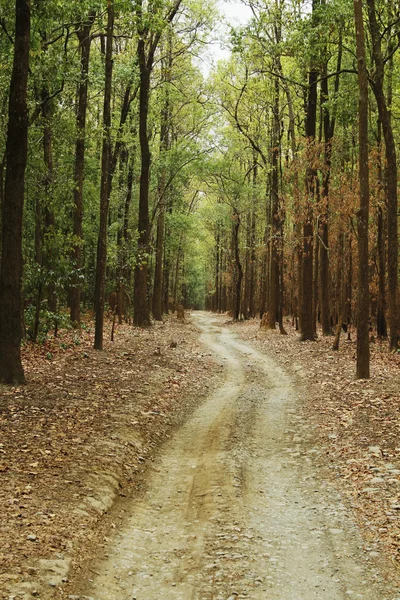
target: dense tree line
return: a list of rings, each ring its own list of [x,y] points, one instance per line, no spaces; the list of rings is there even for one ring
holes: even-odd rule
[[[18,352],[22,336],[36,342],[69,320],[75,328],[81,325],[81,308],[95,308],[95,348],[102,349],[105,299],[116,293],[119,317],[131,311],[136,325],[149,325],[152,295],[155,319],[181,302],[183,263],[181,255],[192,233],[187,226],[183,238],[177,223],[183,224],[192,208],[194,168],[209,151],[201,137],[210,119],[205,107],[204,81],[194,60],[210,31],[214,7],[194,3],[92,1],[78,2],[2,2],[0,47],[1,63],[1,105],[10,109],[1,111],[0,151],[1,155],[0,187],[1,193],[3,236],[0,297],[5,309],[1,326],[0,379],[7,382],[24,381]],[[153,278],[154,257],[169,265],[168,276]]]
[[[48,0],[2,0],[0,19],[0,188],[2,239],[0,282],[0,381],[16,384],[25,380],[20,358],[20,339],[39,341],[62,326],[81,327],[81,310],[95,310],[95,348],[102,349],[105,306],[108,298],[120,321],[125,314],[136,326],[146,326],[181,305],[231,312],[233,319],[261,317],[263,326],[285,332],[283,315],[291,315],[302,340],[315,340],[320,325],[323,336],[335,333],[334,347],[338,347],[341,328],[358,327],[357,375],[369,376],[368,344],[372,329],[380,339],[388,337],[390,351],[398,348],[398,202],[397,149],[399,142],[400,14],[395,0],[313,0],[309,12],[286,0],[249,1],[253,16],[247,25],[230,30],[231,57],[219,63],[206,78],[200,69],[205,47],[212,37],[217,15],[214,4],[181,0],[156,2],[87,0],[77,3]]]
[[[297,5],[280,0],[270,2],[251,2],[253,17],[248,26],[232,33],[232,59],[220,65],[213,79],[213,94],[226,125],[221,132],[221,162],[215,170],[212,192],[225,209],[223,219],[218,211],[213,222],[215,283],[209,297],[209,306],[216,310],[230,310],[235,318],[259,315],[265,327],[274,329],[278,323],[283,334],[282,314],[291,314],[302,340],[315,340],[319,322],[323,335],[330,335],[336,330],[334,348],[338,348],[340,330],[357,326],[357,377],[369,377],[369,337],[389,338],[390,351],[398,348],[398,222],[396,145],[399,139],[398,119],[400,106],[398,92],[400,25],[398,6],[393,2],[352,2],[313,0],[310,12],[301,12]]]

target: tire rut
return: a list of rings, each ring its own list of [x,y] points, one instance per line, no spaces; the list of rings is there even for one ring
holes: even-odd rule
[[[297,393],[292,378],[270,358],[236,339],[228,329],[215,326],[210,315],[200,313],[193,316],[203,332],[202,341],[225,366],[224,379],[217,391],[208,397],[189,420],[165,445],[148,479],[146,492],[141,500],[132,501],[122,527],[107,545],[105,557],[94,565],[93,572],[97,574],[81,592],[97,600],[225,600],[232,598],[250,598],[256,600],[339,600],[347,598],[362,598],[366,600],[393,600],[390,590],[386,589],[378,571],[361,553],[361,537],[339,496],[319,480],[307,451],[301,451],[293,443],[293,433],[308,427],[296,416]]]

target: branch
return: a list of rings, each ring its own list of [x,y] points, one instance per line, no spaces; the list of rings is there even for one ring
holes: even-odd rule
[[[163,200],[165,196],[167,190],[175,178],[182,169],[189,164],[197,160],[202,156],[211,152],[215,149],[212,148],[211,149],[205,150],[196,155],[197,156],[192,157],[180,165],[170,176],[168,180],[165,185],[163,190],[159,197],[157,202],[153,210],[151,222],[153,223],[159,206]]]
[[[30,126],[31,126],[41,113],[43,106],[49,102],[58,95],[63,92],[65,83],[65,82],[64,78],[62,82],[60,88],[45,98],[40,102],[37,104],[30,118],[29,122]]]
[[[14,41],[12,37],[9,33],[6,26],[5,18],[3,17],[1,18],[0,19],[0,23],[1,27],[6,35],[6,36],[12,45],[14,45]]]
[[[236,103],[234,117],[238,130],[244,135],[251,145],[253,149],[260,155],[265,166],[267,164],[267,160],[264,154],[261,149],[258,145],[243,128],[239,121],[238,112],[239,104],[247,86],[247,77],[248,73],[246,68],[246,80],[242,88]]]
[[[160,28],[151,40],[149,48],[148,57],[146,63],[147,69],[151,70],[153,65],[154,59],[154,55],[160,40],[162,34],[164,29]],[[183,0],[175,0],[175,3],[170,10],[164,19],[167,25],[171,23],[176,15]],[[148,33],[148,28],[146,28],[143,33],[146,34]]]

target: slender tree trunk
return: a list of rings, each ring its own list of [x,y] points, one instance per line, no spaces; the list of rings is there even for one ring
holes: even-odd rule
[[[138,254],[135,269],[134,296],[134,325],[139,326],[150,326],[150,315],[148,299],[148,278],[149,270],[148,266],[149,254],[149,184],[151,157],[148,136],[148,119],[151,73],[154,62],[154,56],[158,46],[164,26],[171,23],[179,10],[181,0],[176,0],[164,19],[160,20],[160,25],[157,31],[149,35],[149,30],[143,10],[143,0],[136,0],[135,7],[139,36],[137,46],[137,54],[139,69],[139,133],[141,160],[141,167],[139,197],[138,226]]]
[[[232,308],[233,312],[233,320],[239,320],[241,307],[241,294],[243,275],[243,270],[240,259],[239,248],[239,237],[240,217],[238,211],[234,208],[233,217],[233,244],[234,266],[234,303]]]
[[[372,43],[372,51],[374,62],[374,74],[371,83],[376,100],[384,138],[386,163],[385,173],[387,205],[388,261],[388,296],[389,346],[391,350],[396,350],[399,342],[398,327],[398,233],[397,165],[396,147],[391,122],[390,110],[384,92],[384,63],[381,46],[381,34],[376,14],[375,0],[368,0],[368,12]]]
[[[269,275],[268,298],[268,327],[275,330],[278,314],[279,284],[279,263],[278,240],[280,228],[279,207],[279,153],[280,127],[279,104],[279,82],[276,76],[274,83],[274,96],[271,153],[271,219],[270,252]]]
[[[354,12],[356,35],[356,43],[358,66],[359,98],[359,171],[360,193],[360,205],[357,215],[358,247],[358,288],[357,311],[357,361],[356,378],[370,378],[369,364],[369,270],[368,237],[369,195],[368,137],[368,78],[366,64],[365,42],[362,9],[362,0],[354,0]]]
[[[95,337],[94,348],[101,351],[103,347],[103,335],[105,292],[105,283],[107,252],[107,232],[109,201],[109,172],[111,164],[111,99],[113,63],[112,57],[114,19],[114,0],[108,0],[107,15],[107,29],[105,75],[104,106],[103,111],[103,129],[102,162],[100,197],[100,221],[97,250],[96,276],[95,291]]]
[[[386,309],[386,292],[385,277],[386,255],[384,227],[384,211],[381,203],[378,199],[377,230],[378,275],[378,289],[377,312],[377,335],[379,339],[387,339]],[[381,126],[379,118],[378,120],[378,134],[377,138],[378,154],[378,176],[380,189],[383,190],[384,184],[383,179],[381,137]]]
[[[163,266],[164,244],[165,222],[165,211],[164,200],[160,200],[159,208],[159,212],[157,224],[156,257],[152,304],[152,311],[154,319],[160,321],[162,320],[163,308],[162,304],[163,298]]]
[[[251,218],[251,244],[250,267],[250,297],[249,316],[254,319],[256,312],[256,275],[257,269],[256,246],[256,221],[255,202],[253,202]]]
[[[378,293],[377,316],[377,332],[378,338],[383,339],[387,338],[386,309],[385,271],[385,253],[384,226],[384,220],[382,207],[378,206],[378,238],[377,242],[378,248]]]
[[[134,294],[134,325],[139,326],[150,326],[150,317],[148,305],[148,270],[149,248],[149,182],[151,158],[147,131],[150,87],[150,69],[147,64],[144,39],[139,38],[137,50],[140,72],[139,117],[139,132],[141,159],[141,167],[139,197],[138,238],[138,254],[135,269]]]
[[[309,77],[308,89],[306,123],[305,131],[307,140],[308,158],[308,165],[306,171],[306,186],[307,194],[305,212],[303,224],[302,269],[301,275],[302,279],[301,328],[301,340],[315,340],[315,326],[313,320],[314,315],[313,306],[313,241],[314,233],[313,222],[314,218],[313,209],[314,202],[318,196],[318,186],[317,173],[314,164],[313,156],[315,144],[317,109],[317,89],[318,73],[312,61]],[[318,0],[313,0],[312,6],[313,14],[313,22],[315,22],[316,16],[316,10],[319,3]]]
[[[55,271],[55,258],[54,254],[55,250],[51,241],[52,237],[51,234],[55,227],[55,217],[52,205],[52,187],[54,175],[53,168],[53,158],[51,121],[53,112],[51,101],[49,101],[49,90],[44,88],[42,94],[42,115],[44,123],[43,134],[43,158],[46,171],[43,182],[45,201],[44,213],[45,217],[44,226],[44,234],[42,239],[46,240],[44,244],[42,265],[45,269],[47,274]],[[47,303],[49,311],[56,315],[57,309],[57,297],[54,280],[50,276],[47,288]]]
[[[25,381],[20,352],[20,346],[22,334],[21,322],[22,308],[22,295],[21,288],[23,263],[22,254],[22,231],[25,171],[27,159],[28,116],[27,111],[27,88],[29,68],[30,28],[30,0],[16,0],[15,40],[13,66],[10,85],[7,138],[6,143],[6,170],[3,207],[2,208],[2,245],[0,281],[0,381],[9,384],[21,384]]]
[[[167,153],[170,148],[170,137],[169,133],[170,125],[169,75],[171,71],[172,62],[171,45],[169,42],[168,47],[168,58],[162,66],[162,78],[165,85],[165,98],[161,113],[160,144],[160,155],[162,163],[161,170],[160,179],[158,187],[158,209],[159,211],[157,225],[156,258],[155,262],[154,281],[152,303],[152,313],[155,320],[161,321],[163,310],[163,263],[165,224],[167,169],[165,162]]]
[[[72,281],[68,296],[71,322],[80,327],[81,315],[80,308],[81,294],[80,273],[82,266],[82,251],[83,237],[82,233],[83,211],[83,192],[86,125],[89,63],[91,42],[90,32],[94,21],[95,13],[90,11],[87,22],[77,31],[80,51],[80,81],[78,87],[78,102],[76,116],[77,139],[76,139],[73,198],[74,202],[73,215],[73,224],[74,246],[72,252]]]
[[[325,336],[332,335],[329,294],[329,274],[330,270],[329,263],[329,191],[331,171],[332,153],[332,144],[335,128],[335,113],[329,109],[329,93],[327,71],[327,60],[324,65],[324,77],[321,83],[321,101],[323,113],[324,149],[324,171],[322,180],[321,209],[320,225],[319,230],[321,240],[320,245],[319,267],[320,279],[320,303],[322,334]],[[339,40],[339,44],[334,91],[336,96],[338,94],[340,78],[339,74],[341,69],[342,59],[342,34],[340,31]]]
[[[246,233],[245,231],[246,238],[245,261],[244,293],[243,294],[243,304],[242,308],[243,318],[247,320],[250,315],[250,297],[251,275],[251,211],[249,210],[246,216]]]
[[[215,298],[215,302],[213,308],[217,313],[219,311],[220,303],[220,226],[217,222],[217,230],[215,236],[215,292],[214,296]]]
[[[318,317],[319,289],[318,281],[319,265],[319,250],[320,244],[318,235],[315,235],[313,243],[314,245],[314,253],[313,276],[313,304],[312,313],[313,311],[312,320],[314,332],[314,338],[318,337],[317,336],[317,329],[316,331]]]

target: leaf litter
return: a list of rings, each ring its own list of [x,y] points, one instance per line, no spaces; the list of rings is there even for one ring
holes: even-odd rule
[[[104,516],[118,497],[124,498],[142,485],[141,481],[156,448],[204,396],[219,369],[198,342],[198,330],[190,323],[182,324],[172,317],[145,330],[119,324],[115,342],[106,341],[102,352],[93,351],[93,330],[88,327],[79,332],[60,332],[60,337],[42,346],[27,345],[22,354],[28,384],[17,387],[0,386],[0,500],[2,511],[0,526],[0,598],[56,597],[68,580],[70,571],[82,569],[94,546],[101,539]],[[109,340],[111,324],[106,323],[105,339]]]

